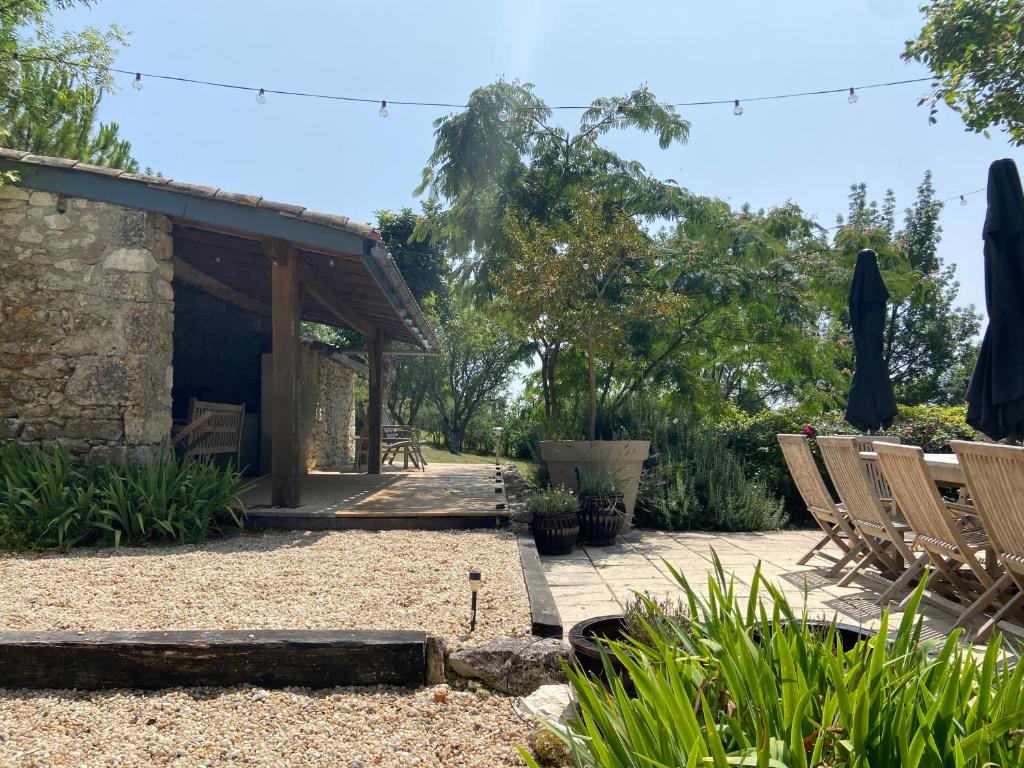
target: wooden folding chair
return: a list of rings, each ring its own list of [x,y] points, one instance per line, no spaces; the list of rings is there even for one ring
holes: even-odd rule
[[[990,539],[983,530],[971,528],[964,515],[974,511],[964,505],[948,502],[941,497],[925,462],[923,452],[919,447],[888,444],[879,442],[874,445],[881,469],[893,493],[893,498],[915,534],[914,548],[926,553],[934,567],[924,591],[924,599],[956,614],[956,626],[966,627],[999,597],[1009,583],[997,587],[990,571],[978,558],[978,554],[991,548]],[[942,581],[952,587],[954,597],[963,600],[965,604],[953,602],[935,591]],[[995,563],[988,559],[989,568]]]
[[[892,506],[881,499],[860,455],[857,438],[853,436],[829,436],[816,438],[830,477],[857,534],[865,541],[868,551],[839,582],[839,586],[846,586],[859,575],[867,575],[866,568],[874,564],[889,582],[889,586],[880,597],[879,603],[888,602],[894,594],[908,587],[927,562],[927,554],[916,558],[906,540],[911,528],[904,519],[893,513]]]
[[[873,462],[865,462],[865,467],[869,477],[873,484],[879,497],[884,501],[891,500],[891,491],[879,467]],[[857,435],[856,439],[859,452],[867,452],[874,451],[873,444],[879,442],[900,443],[900,438],[896,436]]]
[[[191,397],[188,407],[188,417],[185,426],[172,436],[172,443],[188,456],[223,454],[233,454],[235,458],[235,467],[239,464],[241,435],[244,420],[245,404],[231,404],[201,401]]]
[[[808,563],[815,555],[834,563],[828,574],[834,577],[848,563],[864,550],[866,545],[854,531],[845,510],[840,505],[836,505],[821,476],[806,437],[799,434],[778,434],[777,439],[791,475],[809,513],[821,527],[825,535],[796,562],[801,565]],[[831,541],[840,551],[841,555],[837,558],[822,549]]]
[[[976,512],[983,528],[990,537],[996,557],[1005,570],[994,583],[992,589],[1007,589],[1013,590],[996,613],[983,624],[976,636],[976,640],[984,640],[995,626],[1024,638],[1024,626],[1004,619],[1024,605],[1024,448],[988,443],[953,441],[951,446],[963,470]]]

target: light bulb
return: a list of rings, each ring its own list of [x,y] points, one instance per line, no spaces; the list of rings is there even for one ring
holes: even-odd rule
[[[335,265],[335,261],[333,258],[329,260],[329,265],[332,267],[336,266]]]
[[[585,270],[589,270],[589,263],[585,262],[582,264],[582,268]]]
[[[734,107],[733,114],[736,116],[741,116],[743,113],[743,108],[740,104],[740,102],[738,99],[734,101]]]
[[[389,113],[386,100],[382,100],[381,105],[378,111],[379,116],[383,119],[388,117]]]
[[[21,64],[17,53],[13,53],[11,59],[7,61],[6,65],[8,70],[11,74],[16,76],[20,74],[21,68]]]
[[[732,247],[728,247],[726,252],[728,256],[733,256],[734,254],[734,250]]]
[[[503,105],[498,113],[498,119],[503,122],[507,121],[509,117],[509,113],[506,107]]]
[[[132,88],[137,91],[141,91],[143,88],[143,86],[140,73],[136,73],[135,78],[132,83]]]
[[[969,203],[968,202],[965,196],[961,194],[960,199],[960,204],[961,206],[965,206]]]
[[[849,94],[847,99],[848,103],[853,104],[857,103],[858,99],[858,95],[856,94],[855,90],[852,86],[849,90]]]
[[[266,94],[264,89],[260,88],[255,98],[256,103],[263,106],[266,102]]]

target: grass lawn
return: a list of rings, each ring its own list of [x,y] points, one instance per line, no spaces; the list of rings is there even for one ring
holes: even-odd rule
[[[484,455],[470,453],[452,454],[444,449],[436,448],[428,444],[421,444],[421,449],[425,459],[429,463],[451,463],[466,464],[471,463],[494,464],[494,454]],[[512,459],[511,461],[515,464],[521,476],[525,478],[532,474],[537,465],[528,460]],[[502,463],[508,462],[509,458],[502,456]]]

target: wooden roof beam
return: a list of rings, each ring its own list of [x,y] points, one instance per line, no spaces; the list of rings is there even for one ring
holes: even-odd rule
[[[311,297],[342,324],[358,332],[366,338],[372,337],[374,333],[374,326],[365,318],[350,307],[344,308],[328,291],[323,288],[323,282],[316,277],[306,265],[302,265],[300,275],[306,294]]]
[[[272,310],[270,306],[242,292],[223,283],[198,269],[176,255],[173,260],[174,277],[203,290],[216,298],[227,301],[250,311],[264,315],[270,315]]]

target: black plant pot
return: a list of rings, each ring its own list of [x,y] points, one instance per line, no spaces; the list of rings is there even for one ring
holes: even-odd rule
[[[626,518],[626,512],[622,493],[609,496],[582,496],[579,515],[580,527],[580,537],[583,543],[592,546],[607,546],[613,544],[616,536],[620,533]]]
[[[570,553],[578,540],[580,529],[579,521],[576,512],[558,515],[534,516],[531,526],[538,551],[541,555],[557,555]]]
[[[847,652],[855,648],[857,644],[874,638],[878,633],[871,629],[843,623],[835,623],[835,632],[840,644],[842,651]],[[833,622],[820,619],[808,619],[806,623],[811,633],[819,639],[824,640],[833,626]],[[755,627],[752,633],[755,642],[761,643],[761,635],[759,627]],[[783,626],[787,622],[783,621]]]
[[[584,620],[571,627],[567,637],[573,652],[576,663],[584,670],[599,675],[603,673],[603,667],[601,659],[601,646],[616,668],[620,666],[618,660],[612,656],[603,640],[622,641],[626,633],[625,619],[623,615],[607,615]]]

